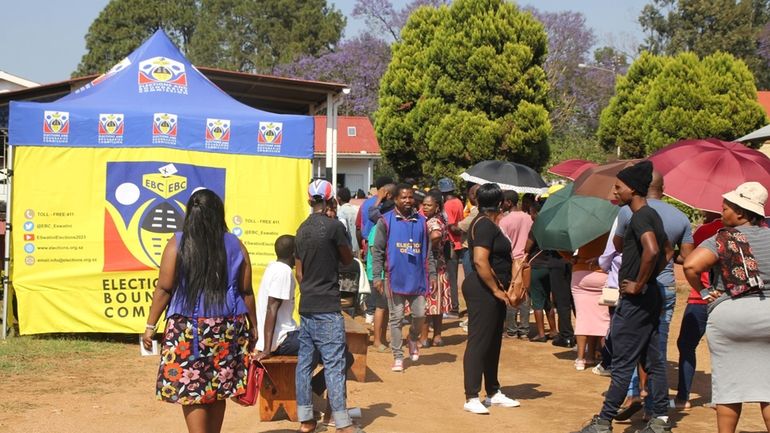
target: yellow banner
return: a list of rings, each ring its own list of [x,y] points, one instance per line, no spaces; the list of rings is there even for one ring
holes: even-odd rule
[[[18,301],[20,333],[25,334],[60,332],[98,332],[141,333],[144,329],[163,247],[174,232],[181,231],[186,201],[197,188],[209,188],[224,199],[229,230],[241,239],[248,250],[254,269],[255,291],[265,265],[275,259],[274,241],[281,234],[293,234],[307,215],[305,189],[311,174],[311,161],[301,159],[207,153],[154,148],[82,148],[16,147],[14,157],[12,256],[13,263],[12,280]]]

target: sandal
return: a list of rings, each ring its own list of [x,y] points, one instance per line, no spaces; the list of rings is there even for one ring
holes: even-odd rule
[[[586,367],[586,361],[583,359],[576,359],[574,362],[575,369],[578,371],[584,371]]]
[[[642,408],[642,401],[634,399],[629,405],[625,406],[621,405],[614,419],[614,420],[619,421],[623,421],[627,420]]]
[[[689,401],[681,402],[675,399],[669,399],[669,408],[680,410],[687,411],[691,409],[691,404]]]
[[[436,347],[440,347],[444,345],[443,339],[442,339],[439,337],[438,339],[434,338],[432,342],[432,345]]]
[[[296,433],[319,433],[328,431],[327,427],[326,427],[320,423],[314,420],[315,424],[311,430],[303,430],[302,427],[296,430]]]
[[[544,343],[548,341],[548,337],[544,335],[545,336],[540,336],[534,337],[529,339],[530,342],[535,342]]]

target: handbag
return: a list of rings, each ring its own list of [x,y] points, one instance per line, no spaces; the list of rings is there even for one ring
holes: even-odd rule
[[[518,293],[526,293],[529,289],[531,281],[531,268],[528,262],[526,262],[522,259],[514,259],[514,264],[517,265],[516,269],[513,273],[511,281],[512,281],[511,285],[508,291],[508,296],[511,297]]]
[[[618,301],[619,297],[619,289],[614,287],[603,287],[601,295],[597,304],[611,307],[616,305]]]
[[[274,385],[268,374],[266,369],[260,361],[252,359],[249,364],[246,379],[246,392],[235,397],[235,401],[240,404],[246,406],[253,406],[257,401],[263,381],[267,380],[274,393],[276,392]]]
[[[716,239],[717,254],[719,258],[722,281],[726,290],[733,299],[747,294],[761,291],[764,287],[759,271],[757,262],[747,238],[745,234],[734,228],[722,228],[717,232]]]

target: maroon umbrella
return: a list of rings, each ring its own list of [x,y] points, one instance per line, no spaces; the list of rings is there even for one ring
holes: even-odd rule
[[[579,159],[570,159],[559,163],[550,168],[548,172],[555,175],[564,177],[573,181],[584,171],[589,168],[596,166],[597,164],[590,161]]]
[[[614,193],[614,187],[616,176],[622,169],[635,164],[642,160],[638,159],[632,160],[621,160],[588,168],[583,171],[574,181],[573,192],[576,195],[591,196],[613,201],[615,200]]]
[[[697,209],[720,213],[722,208],[722,195],[744,182],[757,181],[770,191],[770,158],[758,151],[749,148],[737,142],[725,142],[714,138],[683,140],[667,146],[649,157],[655,169],[664,176],[664,194]],[[765,214],[770,216],[770,207],[766,205]]]

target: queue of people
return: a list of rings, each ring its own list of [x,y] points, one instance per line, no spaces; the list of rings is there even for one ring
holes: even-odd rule
[[[770,432],[770,376],[762,363],[770,354],[770,315],[765,314],[770,290],[770,235],[763,214],[768,191],[754,181],[725,193],[721,220],[714,214],[693,234],[686,216],[662,200],[663,179],[646,160],[618,172],[613,191],[621,209],[611,232],[573,251],[540,250],[531,229],[546,196],[518,195],[489,182],[469,190],[470,205],[465,209],[450,179],[440,179],[437,188],[423,190],[385,177],[376,180],[376,192],[358,207],[350,203],[350,192],[318,179],[309,184],[308,201],[312,211],[294,235],[282,235],[275,240],[276,260],[267,265],[255,300],[247,251],[237,238],[227,232],[222,201],[209,190],[196,191],[189,199],[183,231],[172,238],[165,250],[143,341],[149,347],[156,323],[165,309],[167,320],[156,392],[159,400],[181,404],[189,431],[219,432],[227,399],[244,392],[248,359],[284,354],[298,356],[296,386],[300,432],[315,432],[318,426],[312,395],[327,394],[324,423],[342,432],[362,432],[348,413],[345,375],[353,360],[346,347],[338,267],[359,260],[371,290],[360,305],[374,334],[373,350],[393,354],[392,372],[400,373],[419,360],[421,349],[442,346],[443,319],[460,317],[460,293],[467,308],[467,342],[463,358],[464,410],[473,414],[489,414],[489,406],[518,407],[520,402],[502,392],[498,377],[502,340],[507,337],[575,349],[574,369],[612,378],[600,410],[579,433],[612,432],[612,420],[624,420],[644,407],[645,433],[670,433],[669,409],[688,410],[696,362],[695,349],[704,334],[708,335],[712,366],[713,396],[719,433],[734,433],[744,403],[757,402]],[[673,264],[682,262],[691,290],[677,342],[679,361],[677,395],[669,400],[666,365],[668,336],[676,300]],[[293,319],[295,283],[300,291],[299,324]],[[311,374],[318,365],[324,366],[321,374]],[[616,288],[614,301],[605,298]],[[530,330],[530,310],[536,326]],[[485,399],[478,397],[483,383]]]

